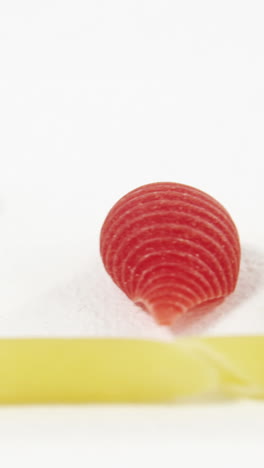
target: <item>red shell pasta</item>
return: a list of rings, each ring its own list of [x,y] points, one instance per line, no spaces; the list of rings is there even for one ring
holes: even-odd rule
[[[149,184],[135,189],[120,199],[112,208],[106,218],[101,231],[100,244],[101,256],[106,269],[116,284],[125,292],[127,296],[149,313],[161,324],[172,324],[176,317],[190,311],[194,312],[205,309],[220,302],[235,289],[238,277],[240,261],[240,247],[238,233],[233,221],[223,206],[210,196],[195,188],[181,184],[165,182]]]

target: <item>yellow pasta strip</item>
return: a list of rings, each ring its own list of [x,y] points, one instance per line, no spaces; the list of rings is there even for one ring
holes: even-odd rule
[[[94,402],[163,402],[209,395],[215,395],[236,397],[264,398],[264,336],[244,337],[185,338],[169,343],[155,341],[128,339],[52,339],[0,339],[0,404],[35,403],[71,403]]]

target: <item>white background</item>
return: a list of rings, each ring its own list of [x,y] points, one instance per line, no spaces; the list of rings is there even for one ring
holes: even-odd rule
[[[98,233],[107,211],[120,196],[141,184],[161,180],[170,180],[193,185],[206,191],[223,203],[232,215],[239,229],[242,244],[254,259],[263,259],[264,224],[263,220],[264,118],[264,38],[262,1],[193,1],[67,1],[23,2],[2,0],[0,6],[0,321],[4,334],[17,334],[25,322],[29,334],[32,315],[21,315],[21,309],[39,298],[61,281],[85,270],[91,256],[98,248]],[[186,407],[150,407],[4,408],[0,410],[0,455],[3,466],[110,466],[137,466],[172,464],[184,466],[263,465],[264,406],[260,403],[197,405]],[[64,322],[51,317],[53,311],[47,311],[48,319],[34,323],[35,331],[44,325],[47,333],[60,329],[81,334],[83,324],[73,325],[73,317]],[[258,301],[253,304],[263,307],[263,295]]]

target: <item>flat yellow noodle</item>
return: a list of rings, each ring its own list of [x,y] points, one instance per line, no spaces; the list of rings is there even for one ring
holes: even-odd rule
[[[264,398],[264,336],[243,336],[239,337],[186,338],[170,343],[155,341],[128,339],[52,339],[0,339],[0,404],[45,403],[119,402],[167,402],[181,399],[211,396],[229,397]]]

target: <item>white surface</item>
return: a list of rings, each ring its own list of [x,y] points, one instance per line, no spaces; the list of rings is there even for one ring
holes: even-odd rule
[[[264,302],[264,223],[263,219],[264,123],[264,37],[259,7],[230,1],[214,9],[209,2],[204,4],[163,2],[113,3],[48,3],[37,7],[27,1],[22,10],[18,1],[15,11],[4,1],[0,23],[1,37],[0,61],[2,68],[0,83],[1,104],[0,117],[1,132],[0,151],[1,159],[0,184],[0,332],[1,336],[50,335],[124,335],[174,339],[171,331],[160,327],[121,295],[103,272],[98,251],[99,230],[108,211],[114,202],[131,189],[148,182],[172,180],[193,185],[206,191],[223,203],[232,215],[239,229],[244,255],[240,285],[236,294],[222,309],[225,313],[204,332],[213,333],[264,332],[263,306]]]
[[[246,402],[214,405],[162,406],[114,406],[82,407],[22,408],[0,409],[0,444],[2,465],[6,468],[19,466],[26,467],[76,467],[115,467],[120,468],[178,466],[195,468],[212,467],[219,468],[235,466],[242,468],[263,468],[264,404]]]
[[[0,260],[0,332],[2,336],[33,334],[87,334],[95,332],[114,334],[117,328],[111,312],[121,310],[123,298],[115,291],[117,304],[109,303],[107,295],[113,290],[107,278],[94,315],[88,319],[86,312],[93,310],[92,301],[87,310],[87,295],[103,272],[88,278],[98,269],[98,233],[107,211],[120,196],[139,185],[158,180],[174,180],[201,188],[220,200],[231,213],[238,227],[245,255],[245,270],[237,299],[231,299],[232,311],[214,324],[225,330],[240,326],[254,332],[263,322],[263,255],[264,227],[263,215],[264,187],[263,181],[264,159],[264,51],[263,2],[227,0],[221,2],[201,1],[75,1],[18,2],[2,0],[0,8]],[[100,439],[99,428],[102,415],[107,414],[114,425],[116,416],[124,429],[120,445],[109,424],[102,437],[102,447],[109,437],[109,449],[116,461],[120,455],[139,464],[128,441],[129,432],[126,411],[87,408],[63,413],[61,425],[55,426],[62,435],[50,439],[54,422],[61,414],[59,410],[1,409],[1,431],[8,426],[4,441],[10,464],[29,466],[37,455],[39,463],[48,458],[40,431],[34,431],[36,425],[46,424],[43,436],[53,454],[54,466],[58,458],[80,463],[99,452]],[[148,433],[139,439],[136,431],[149,409],[138,407],[130,440],[143,453],[164,464],[163,450],[176,462],[179,458],[190,466],[196,466],[199,452],[203,458],[200,466],[210,466],[204,457],[203,445],[212,455],[210,428],[217,433],[220,419],[219,439],[225,447],[237,440],[236,465],[251,466],[253,457],[250,447],[254,447],[254,466],[263,456],[260,438],[263,410],[262,406],[247,406],[249,432],[242,433],[244,409],[224,404],[220,407],[199,408],[198,443],[191,428],[197,415],[194,409],[153,410],[152,428],[156,423],[154,439]],[[124,319],[119,314],[118,331],[130,335],[135,333],[171,339],[169,331],[158,327],[147,317],[127,302]],[[93,441],[95,450],[89,448],[87,442],[92,426],[83,422],[70,433],[72,418],[91,418],[99,433]],[[84,300],[78,309],[70,306],[76,286]],[[178,420],[184,425],[185,417],[189,424],[182,437]],[[204,421],[203,411],[212,411],[213,416]],[[175,437],[184,445],[175,445]],[[220,450],[214,454],[218,462]],[[248,449],[248,458],[242,454]]]

